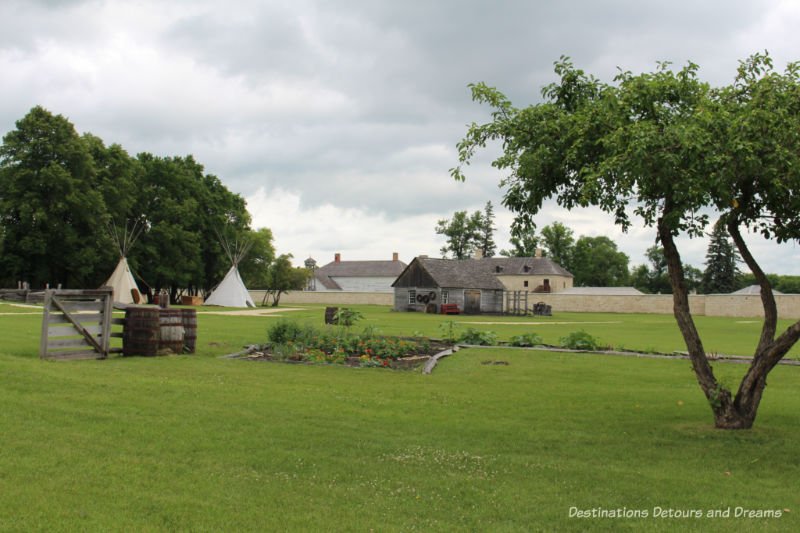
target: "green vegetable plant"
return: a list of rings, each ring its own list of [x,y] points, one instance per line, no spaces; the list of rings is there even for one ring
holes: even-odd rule
[[[510,337],[509,343],[511,346],[522,347],[530,347],[543,344],[542,337],[535,333],[530,332]]]
[[[600,340],[583,330],[574,332],[560,339],[561,345],[566,348],[580,350],[596,350],[601,349]]]
[[[455,343],[457,336],[457,332],[460,328],[459,324],[451,320],[442,322],[439,326],[439,330],[443,336],[443,340],[449,343]]]
[[[489,331],[483,331],[470,327],[460,336],[459,341],[460,343],[472,345],[495,345],[498,337],[496,333]]]

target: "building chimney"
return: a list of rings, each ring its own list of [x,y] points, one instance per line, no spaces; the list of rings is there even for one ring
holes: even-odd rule
[[[334,261],[335,263],[339,263],[341,260],[341,254],[339,253],[335,253],[335,257]]]
[[[542,256],[542,249],[537,247],[536,250],[535,254],[536,258],[541,258]]]
[[[476,249],[474,254],[474,258],[477,259],[482,259],[483,257],[483,250],[481,249]]]
[[[393,255],[392,261],[399,261],[399,256],[398,252],[394,252]]]

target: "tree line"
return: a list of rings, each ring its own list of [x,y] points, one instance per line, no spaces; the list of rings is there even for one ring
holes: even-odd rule
[[[126,257],[144,293],[167,289],[175,300],[182,293],[205,294],[219,282],[231,265],[220,241],[249,243],[250,251],[238,266],[246,284],[253,287],[272,287],[278,284],[302,287],[306,274],[305,269],[292,269],[286,255],[276,256],[270,229],[253,230],[243,197],[228,190],[216,176],[204,172],[204,167],[190,155],[183,157],[160,157],[146,152],[131,156],[118,144],[106,146],[102,139],[89,133],[79,135],[69,120],[36,105],[4,136],[0,154],[0,285],[8,287],[25,280],[34,288],[59,285],[72,288],[99,287],[108,277],[121,256],[117,239],[136,226],[143,230]]]
[[[576,239],[574,231],[562,223],[557,221],[542,228],[538,236],[533,228],[518,230],[510,239],[511,248],[500,250],[499,255],[507,257],[533,257],[539,251],[572,273],[575,286],[631,286],[647,294],[672,294],[663,246],[654,245],[647,249],[644,263],[630,267],[630,258],[607,236],[581,236]],[[739,266],[742,261],[734,244],[722,224],[716,224],[711,232],[703,270],[684,263],[683,268],[689,290],[704,294],[729,293],[757,283],[753,275],[743,273]],[[477,251],[484,257],[494,257],[496,250],[493,237],[494,227],[494,209],[488,201],[483,211],[475,211],[471,215],[466,211],[456,211],[451,219],[438,220],[435,233],[445,236],[447,242],[441,249],[442,255],[460,259],[470,258]],[[768,274],[774,289],[784,293],[800,293],[800,276]]]

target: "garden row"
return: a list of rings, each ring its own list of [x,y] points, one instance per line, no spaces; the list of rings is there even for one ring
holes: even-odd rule
[[[398,360],[412,356],[430,356],[444,348],[455,344],[476,345],[498,345],[498,335],[491,331],[485,331],[470,327],[463,330],[455,321],[447,321],[440,324],[441,340],[429,339],[420,332],[415,332],[413,337],[400,337],[384,336],[378,328],[369,325],[358,333],[352,327],[363,316],[357,311],[342,309],[338,316],[338,326],[319,327],[309,322],[302,325],[295,321],[280,319],[269,328],[267,334],[268,342],[264,347],[268,359],[276,360],[355,365],[359,366],[390,367]],[[560,338],[561,346],[569,349],[592,350],[603,349],[598,339],[582,330]],[[512,336],[507,345],[520,347],[546,346],[536,332]]]

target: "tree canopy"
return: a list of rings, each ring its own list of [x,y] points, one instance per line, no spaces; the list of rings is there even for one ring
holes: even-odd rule
[[[572,255],[574,243],[573,230],[557,221],[541,229],[542,243],[546,251],[547,256],[567,270],[571,271],[573,267],[573,260]]]
[[[604,236],[593,237],[581,236],[576,242],[571,253],[571,266],[569,270],[574,276],[573,282],[575,286],[593,286],[600,287],[623,286],[627,285],[629,280],[628,263],[628,256],[622,252],[618,250],[616,243]]]
[[[471,125],[464,139],[458,144],[460,165],[450,170],[455,179],[464,180],[462,165],[490,141],[502,141],[503,153],[492,164],[507,173],[501,182],[505,190],[503,204],[516,214],[516,226],[532,226],[534,216],[551,197],[565,209],[595,206],[612,215],[616,224],[626,231],[638,215],[645,226],[654,227],[665,256],[674,303],[674,314],[686,344],[698,382],[709,402],[718,428],[751,428],[766,382],[766,375],[800,337],[800,321],[776,337],[777,311],[769,283],[741,236],[741,227],[758,229],[765,237],[783,240],[800,238],[800,88],[798,63],[790,63],[782,74],[775,72],[767,54],[757,54],[741,63],[733,85],[715,89],[698,79],[698,66],[690,62],[675,73],[668,63],[659,63],[655,72],[636,75],[621,70],[610,85],[584,73],[564,57],[554,65],[559,81],[542,89],[543,102],[519,110],[498,90],[480,82],[471,86],[474,100],[492,106],[491,122]],[[689,310],[687,281],[675,239],[676,235],[700,236],[708,224],[708,207],[718,209],[742,257],[760,283],[765,320],[753,361],[734,396],[715,376]]]
[[[34,287],[61,284],[67,287],[97,287],[105,281],[119,258],[109,228],[127,228],[136,224],[144,230],[127,258],[132,270],[147,288],[167,289],[176,297],[178,289],[205,292],[218,282],[230,266],[216,233],[223,230],[243,241],[253,238],[258,242],[241,264],[241,270],[258,280],[256,272],[275,258],[269,230],[259,233],[252,231],[244,199],[228,190],[217,177],[204,172],[204,168],[190,155],[183,157],[160,157],[144,152],[132,158],[119,144],[106,147],[101,139],[88,133],[80,137],[69,120],[37,106],[16,123],[16,128],[5,135],[0,150],[0,282],[7,287],[26,280]]]

